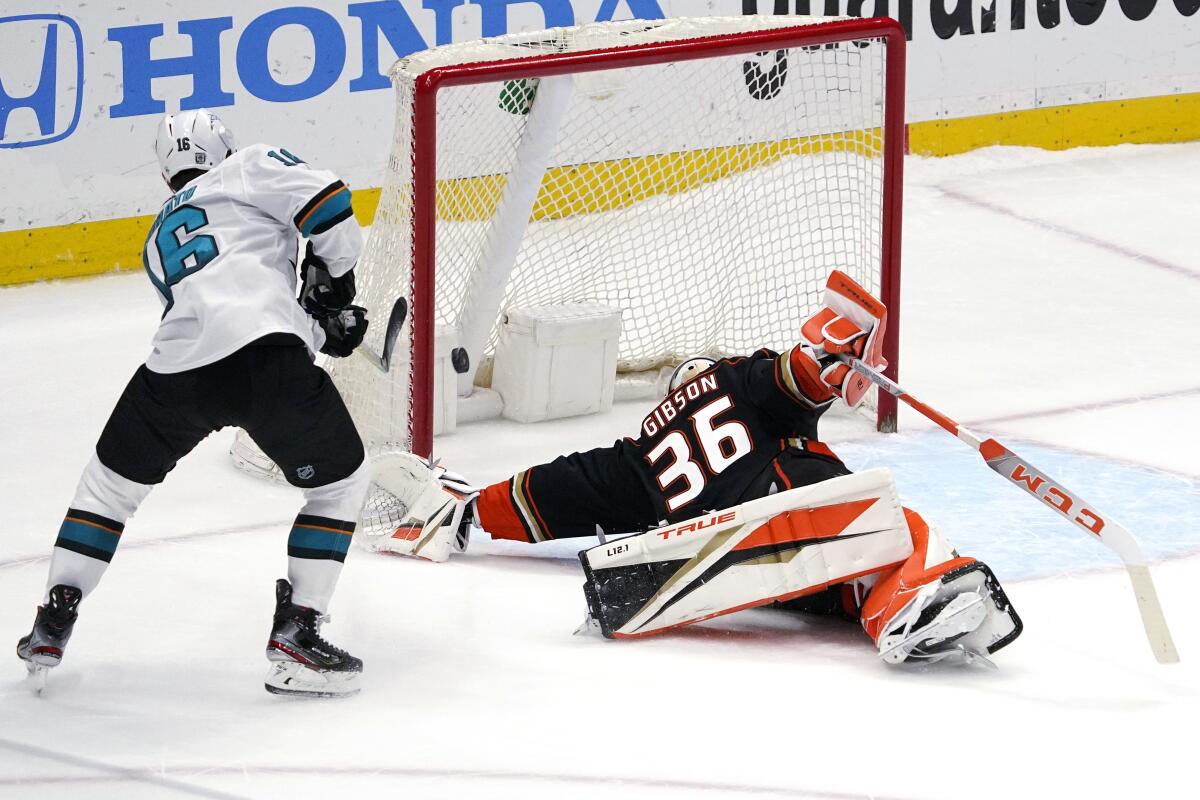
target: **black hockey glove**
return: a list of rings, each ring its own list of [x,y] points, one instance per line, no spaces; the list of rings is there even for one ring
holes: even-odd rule
[[[326,340],[321,349],[321,353],[338,358],[349,357],[363,341],[368,325],[366,308],[351,305],[331,316],[320,318],[319,323],[325,333]]]
[[[306,254],[301,264],[300,272],[302,283],[300,294],[300,302],[308,314],[318,319],[336,316],[341,310],[347,308],[354,299],[356,292],[353,269],[338,278],[331,276],[324,261],[315,255],[311,241],[307,245]]]

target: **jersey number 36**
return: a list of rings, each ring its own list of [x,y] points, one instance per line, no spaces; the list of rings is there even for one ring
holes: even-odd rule
[[[684,488],[666,499],[667,509],[672,512],[699,496],[703,491],[710,477],[718,475],[739,459],[751,452],[752,446],[749,434],[744,424],[736,420],[716,424],[715,418],[734,406],[728,394],[716,398],[693,413],[690,419],[703,463],[693,457],[692,446],[687,436],[680,430],[671,431],[645,456],[651,465],[655,465],[669,455],[671,459],[657,475],[657,481],[663,492],[680,480],[685,482]]]

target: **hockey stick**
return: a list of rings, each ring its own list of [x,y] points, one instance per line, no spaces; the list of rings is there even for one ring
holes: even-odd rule
[[[405,298],[400,297],[395,302],[390,313],[385,333],[382,354],[377,353],[363,341],[355,351],[364,357],[374,366],[385,374],[389,372],[392,353],[402,327],[406,320],[408,307]]]
[[[854,370],[890,394],[914,409],[977,451],[991,469],[1035,498],[1040,499],[1114,551],[1122,560],[1130,577],[1148,640],[1155,657],[1159,663],[1177,663],[1179,659],[1142,550],[1130,532],[1120,524],[1104,517],[1078,495],[1037,469],[993,438],[985,439],[907,393],[903,388],[876,370],[857,359],[843,356],[842,360]]]

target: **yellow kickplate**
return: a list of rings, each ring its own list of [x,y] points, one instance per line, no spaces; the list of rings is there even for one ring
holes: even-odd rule
[[[1125,143],[1166,143],[1200,139],[1200,93],[1081,104],[909,124],[909,149],[916,155],[946,156],[994,145],[1029,146],[1056,150],[1082,146],[1104,146]],[[881,145],[878,131],[849,131],[841,134],[638,157],[547,170],[533,215],[535,219],[554,219],[618,209],[657,195],[674,194],[776,162],[784,157],[836,150],[876,156]],[[0,232],[0,286],[141,268],[141,250],[152,216],[141,216],[12,231]],[[438,182],[438,219],[475,220],[490,217],[504,188],[503,176],[491,175]],[[360,224],[370,225],[380,200],[379,188],[353,191],[354,211]]]
[[[1055,150],[1084,146],[1106,146],[1124,143],[1169,143],[1200,139],[1200,92],[1159,97],[1100,102],[1017,111],[999,114],[909,124],[909,147],[912,154],[931,156],[946,156],[994,145],[1027,146]]]

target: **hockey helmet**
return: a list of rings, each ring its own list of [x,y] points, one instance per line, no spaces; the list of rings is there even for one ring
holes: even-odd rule
[[[697,356],[686,359],[674,369],[671,375],[668,386],[668,392],[673,392],[680,387],[695,377],[711,368],[716,362],[713,358],[702,356]]]
[[[208,171],[217,166],[235,150],[234,137],[218,117],[204,108],[166,115],[160,123],[156,137],[155,148],[163,178],[169,184],[172,178],[181,171],[189,169]]]

